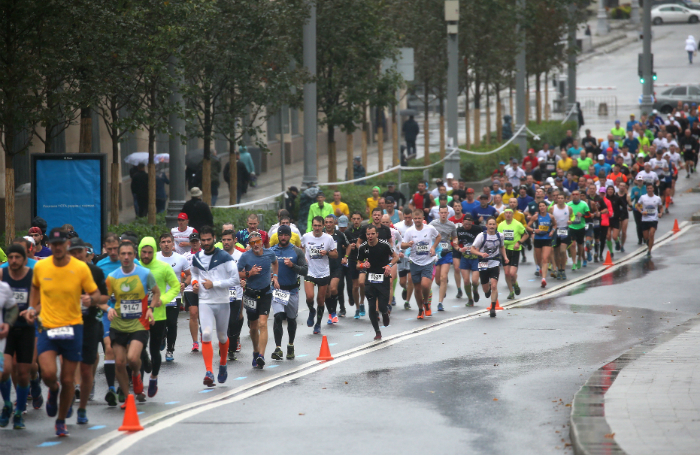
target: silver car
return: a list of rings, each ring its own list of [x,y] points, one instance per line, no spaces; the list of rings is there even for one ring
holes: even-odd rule
[[[700,104],[700,86],[696,85],[689,85],[687,86],[682,86],[667,88],[657,96],[654,104],[654,108],[665,114],[671,113],[673,109],[677,107],[679,101],[683,104]]]
[[[688,8],[679,4],[665,4],[653,8],[651,14],[652,23],[655,25],[660,25],[664,23],[684,22],[687,23],[697,23],[700,16],[700,12],[696,10]]]

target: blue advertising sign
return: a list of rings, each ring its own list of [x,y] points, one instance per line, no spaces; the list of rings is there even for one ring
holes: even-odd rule
[[[101,251],[102,238],[106,231],[105,175],[106,157],[101,154],[32,154],[33,172],[32,192],[33,196],[33,216],[39,216],[46,220],[49,230],[70,223],[82,240],[93,245],[96,252]]]

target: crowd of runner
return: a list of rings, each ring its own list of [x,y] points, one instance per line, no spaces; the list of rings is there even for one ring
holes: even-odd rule
[[[580,147],[569,131],[556,152],[545,143],[541,151],[530,150],[522,163],[515,158],[492,172],[492,183],[478,194],[450,173],[429,192],[429,182],[418,182],[417,192],[407,198],[391,184],[383,195],[375,186],[363,212],[352,212],[336,190],[333,203],[325,204],[320,192],[301,233],[286,210],[279,210],[278,223],[263,231],[256,215],[250,215],[244,228],[236,230],[232,223],[193,229],[185,212],[178,215],[178,226],[158,236],[139,239],[133,232],[107,233],[100,248],[84,242],[69,224],[48,230],[45,221],[36,217],[27,237],[13,239],[0,270],[0,347],[5,353],[0,359],[0,390],[3,402],[0,427],[25,428],[23,415],[29,403],[54,418],[56,435],[68,436],[66,422],[75,412],[78,424],[88,424],[86,403],[94,397],[94,381],[101,347],[107,391],[104,399],[109,406],[123,406],[130,391],[141,401],[157,396],[163,350],[166,362],[174,362],[180,312],[188,313],[192,352],[202,354],[205,387],[227,382],[229,361],[239,361],[243,326],[247,321],[252,349],[251,367],[263,370],[267,362],[269,316],[273,317],[274,361],[294,360],[302,280],[308,315],[306,324],[316,334],[322,334],[322,324],[335,325],[354,309],[354,319],[369,318],[377,341],[382,339],[381,329],[389,326],[397,284],[405,311],[416,310],[418,321],[432,316],[435,299],[438,311],[444,311],[450,277],[454,277],[458,299],[466,298],[467,308],[479,303],[482,291],[490,316],[495,317],[499,299],[498,285],[502,269],[509,299],[521,294],[517,270],[534,248],[535,273],[544,288],[548,278],[567,280],[566,270],[575,271],[625,250],[630,211],[634,217],[638,241],[651,256],[658,221],[673,203],[676,179],[682,168],[688,177],[696,170],[698,148],[696,134],[680,125],[693,124],[692,113],[681,108],[665,122],[655,115],[638,123],[632,116],[626,130],[616,124],[607,140],[595,140],[587,130]],[[214,369],[214,342],[218,343],[218,370]]]

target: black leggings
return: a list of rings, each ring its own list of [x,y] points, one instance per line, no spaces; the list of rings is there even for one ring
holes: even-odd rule
[[[289,344],[293,345],[295,338],[296,331],[297,327],[297,323],[296,318],[292,319],[287,317],[283,311],[274,315],[273,331],[275,342],[277,347],[282,345],[283,330],[282,321],[286,319],[288,328],[289,340]]]
[[[599,229],[599,238],[598,236],[599,241],[598,245],[599,251],[599,256],[602,260],[603,254],[605,250],[607,238],[607,234],[609,229],[609,226],[603,226],[601,225]]]
[[[388,310],[389,303],[389,299],[380,292],[373,286],[368,286],[366,290],[367,307],[369,311],[369,315],[370,321],[376,333],[379,332],[379,313],[386,314]],[[379,311],[377,311],[377,306],[379,307]]]
[[[633,210],[633,215],[635,220],[637,237],[638,237],[638,242],[642,243],[643,239],[642,220],[642,213],[636,210]]]
[[[174,352],[177,335],[177,328],[178,316],[180,311],[179,304],[179,298],[178,301],[178,305],[166,307],[166,327],[167,349],[169,351]]]
[[[235,352],[237,348],[237,340],[240,336],[244,321],[241,314],[242,308],[242,303],[239,299],[230,303],[230,312],[228,329],[229,345],[229,352]]]
[[[161,361],[160,346],[165,335],[167,324],[167,320],[158,320],[150,328],[150,351],[152,367],[152,375],[157,377],[161,366]]]
[[[346,288],[347,290],[348,302],[350,306],[354,306],[354,299],[352,293],[353,286],[352,279],[352,271],[349,266],[347,267],[343,267],[343,274],[338,286],[338,299],[341,309],[345,309],[345,297],[344,292]]]

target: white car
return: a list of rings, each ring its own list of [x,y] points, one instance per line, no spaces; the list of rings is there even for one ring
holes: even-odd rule
[[[666,4],[653,8],[651,14],[652,21],[654,25],[660,25],[664,23],[682,22],[689,23],[697,23],[700,16],[700,11],[694,10],[678,4]]]

